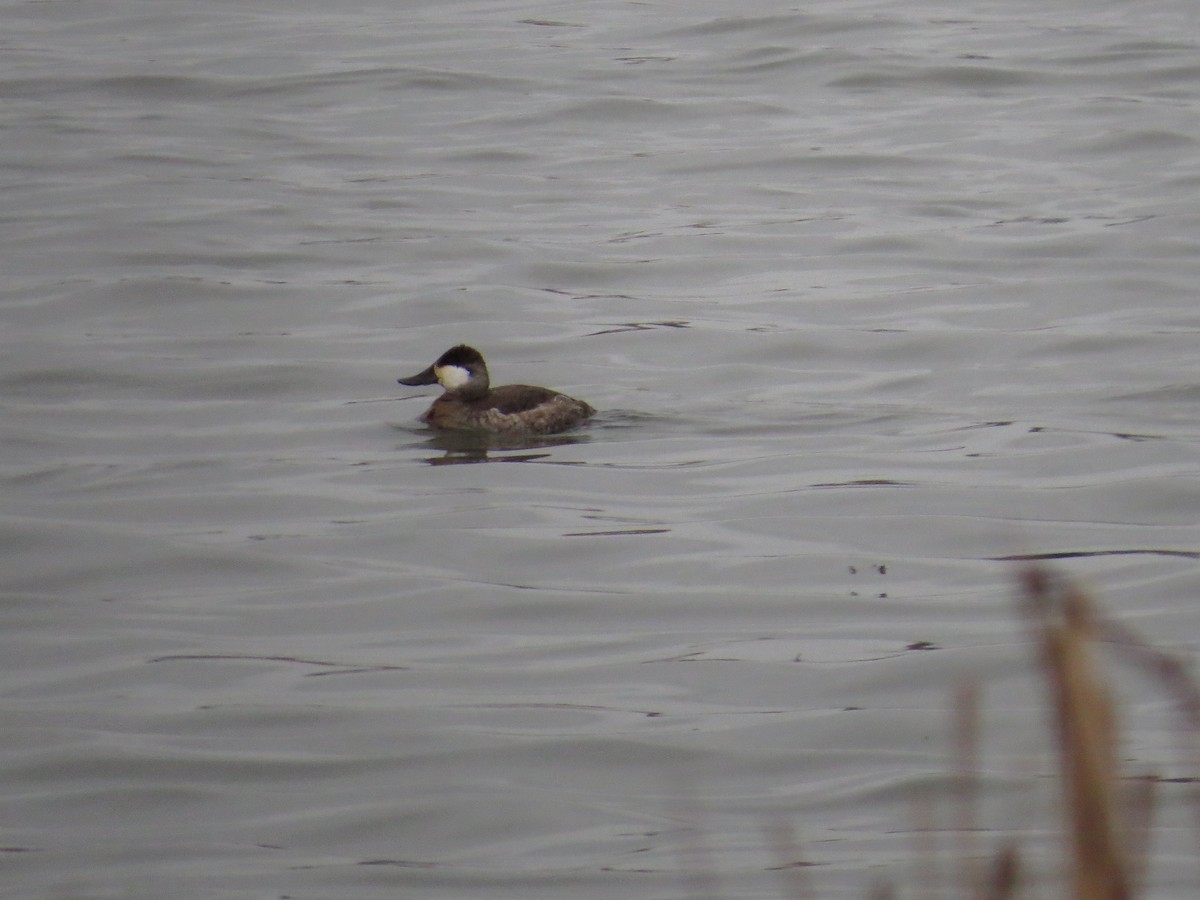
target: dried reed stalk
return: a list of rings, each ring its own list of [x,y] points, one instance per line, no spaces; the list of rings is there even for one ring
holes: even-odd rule
[[[1071,843],[1071,895],[1074,900],[1130,900],[1129,862],[1118,803],[1117,736],[1116,712],[1110,689],[1097,668],[1090,648],[1098,633],[1095,612],[1086,595],[1070,585],[1054,586],[1044,570],[1032,569],[1025,574],[1025,594],[1052,699],[1053,725],[1057,740],[1066,819]]]

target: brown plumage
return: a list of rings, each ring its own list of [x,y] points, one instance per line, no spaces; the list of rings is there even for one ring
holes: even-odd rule
[[[439,429],[515,434],[551,434],[570,429],[593,415],[595,410],[588,404],[547,388],[527,385],[508,385],[492,389],[486,364],[479,351],[465,345],[458,345],[445,352],[427,369],[413,376],[399,379],[399,383],[412,386],[439,383],[445,390],[421,417],[421,421]]]

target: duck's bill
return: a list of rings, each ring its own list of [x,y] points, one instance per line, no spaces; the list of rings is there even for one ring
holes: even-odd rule
[[[417,386],[435,384],[438,380],[434,370],[434,366],[432,365],[425,370],[415,375],[398,379],[398,383],[410,386]]]

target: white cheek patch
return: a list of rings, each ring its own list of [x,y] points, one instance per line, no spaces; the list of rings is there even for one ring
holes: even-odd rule
[[[470,382],[470,372],[463,367],[452,365],[445,366],[435,367],[434,371],[438,381],[446,390],[451,391],[458,389]]]

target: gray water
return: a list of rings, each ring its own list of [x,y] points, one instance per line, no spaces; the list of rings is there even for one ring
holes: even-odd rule
[[[1200,644],[1198,356],[1200,31],[1192,2],[777,2],[338,3],[7,0],[0,46],[2,549],[0,878],[7,898],[701,898],[864,897],[881,878],[912,888],[923,855],[963,848],[941,796],[952,772],[951,697],[965,683],[983,686],[983,853],[1016,831],[1039,879],[1052,879],[1055,819],[1042,693],[1013,600],[1014,554],[1047,554],[1146,639],[1191,660]],[[600,408],[596,422],[559,440],[463,451],[416,421],[434,392],[394,384],[464,340],[487,354],[495,381],[549,384]],[[1181,776],[1177,723],[1162,692],[1134,672],[1124,691],[1129,768]],[[1162,784],[1148,896],[1195,897],[1197,843],[1182,784]]]

